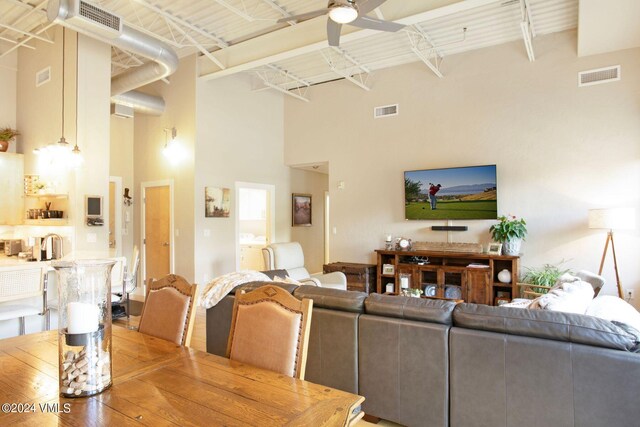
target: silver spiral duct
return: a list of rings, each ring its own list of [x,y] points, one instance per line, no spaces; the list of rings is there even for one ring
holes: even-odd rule
[[[136,112],[155,115],[160,115],[164,110],[164,99],[134,91],[135,89],[166,77],[174,73],[177,69],[179,61],[178,56],[169,45],[121,23],[120,17],[82,0],[49,0],[47,13],[49,20],[98,40],[149,59],[154,61],[121,73],[111,80],[111,100],[115,103],[120,103],[134,108]]]

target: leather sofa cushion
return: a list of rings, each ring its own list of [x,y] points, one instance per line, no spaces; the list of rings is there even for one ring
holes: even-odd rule
[[[299,286],[294,284],[289,284],[282,282],[260,281],[254,281],[256,282],[251,282],[238,286],[231,291],[230,294],[234,295],[239,292],[243,290],[246,292],[250,292],[260,287],[268,285],[281,287],[291,293]]]
[[[502,333],[513,335],[527,336],[582,344],[628,351],[632,350],[636,344],[633,336],[629,334],[611,322],[586,315],[540,310],[534,310],[515,308],[496,307],[472,304],[458,304],[453,313],[454,326]]]
[[[293,293],[295,297],[299,299],[306,298],[313,299],[314,307],[339,310],[348,312],[361,313],[364,311],[364,302],[368,295],[366,293],[354,291],[346,291],[335,289],[304,285],[297,288]]]
[[[456,305],[455,302],[440,300],[376,294],[371,294],[365,302],[365,312],[368,314],[405,319],[410,320],[423,321],[448,325],[452,324],[452,313]]]

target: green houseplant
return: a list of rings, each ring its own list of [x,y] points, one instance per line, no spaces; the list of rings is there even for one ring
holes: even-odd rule
[[[17,136],[20,135],[18,131],[9,127],[0,128],[0,152],[6,152],[9,146],[9,142]]]
[[[542,294],[546,294],[552,286],[554,286],[560,277],[564,274],[570,272],[570,269],[565,269],[561,270],[558,265],[546,264],[540,268],[526,268],[526,272],[521,279],[522,284],[531,285],[526,287],[531,292],[536,295]]]
[[[503,253],[506,255],[519,255],[521,244],[527,234],[526,221],[522,218],[518,219],[513,215],[503,216],[498,217],[499,222],[490,227],[490,232],[494,241],[503,243]]]

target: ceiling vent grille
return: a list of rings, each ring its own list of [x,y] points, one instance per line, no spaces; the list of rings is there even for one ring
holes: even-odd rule
[[[37,88],[38,87],[44,84],[49,82],[51,79],[51,68],[50,66],[41,70],[36,73],[36,80],[35,84]]]
[[[84,1],[80,1],[79,10],[79,15],[93,22],[114,30],[119,32],[121,29],[120,17],[98,7]]]
[[[578,73],[578,85],[579,87],[612,82],[620,80],[621,73],[621,69],[620,65],[584,71]]]
[[[393,104],[395,105],[391,105],[376,107],[374,110],[374,118],[380,118],[384,117],[397,116],[399,113],[399,104]]]

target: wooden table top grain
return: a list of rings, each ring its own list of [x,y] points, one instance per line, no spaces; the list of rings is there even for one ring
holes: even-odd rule
[[[103,393],[87,398],[68,399],[59,396],[58,383],[58,351],[57,330],[0,340],[0,404],[15,404],[10,413],[4,405],[0,417],[0,425],[75,426],[133,425],[228,426],[339,426],[355,424],[363,415],[359,410],[363,397],[257,368],[122,328],[112,328],[113,386]]]

